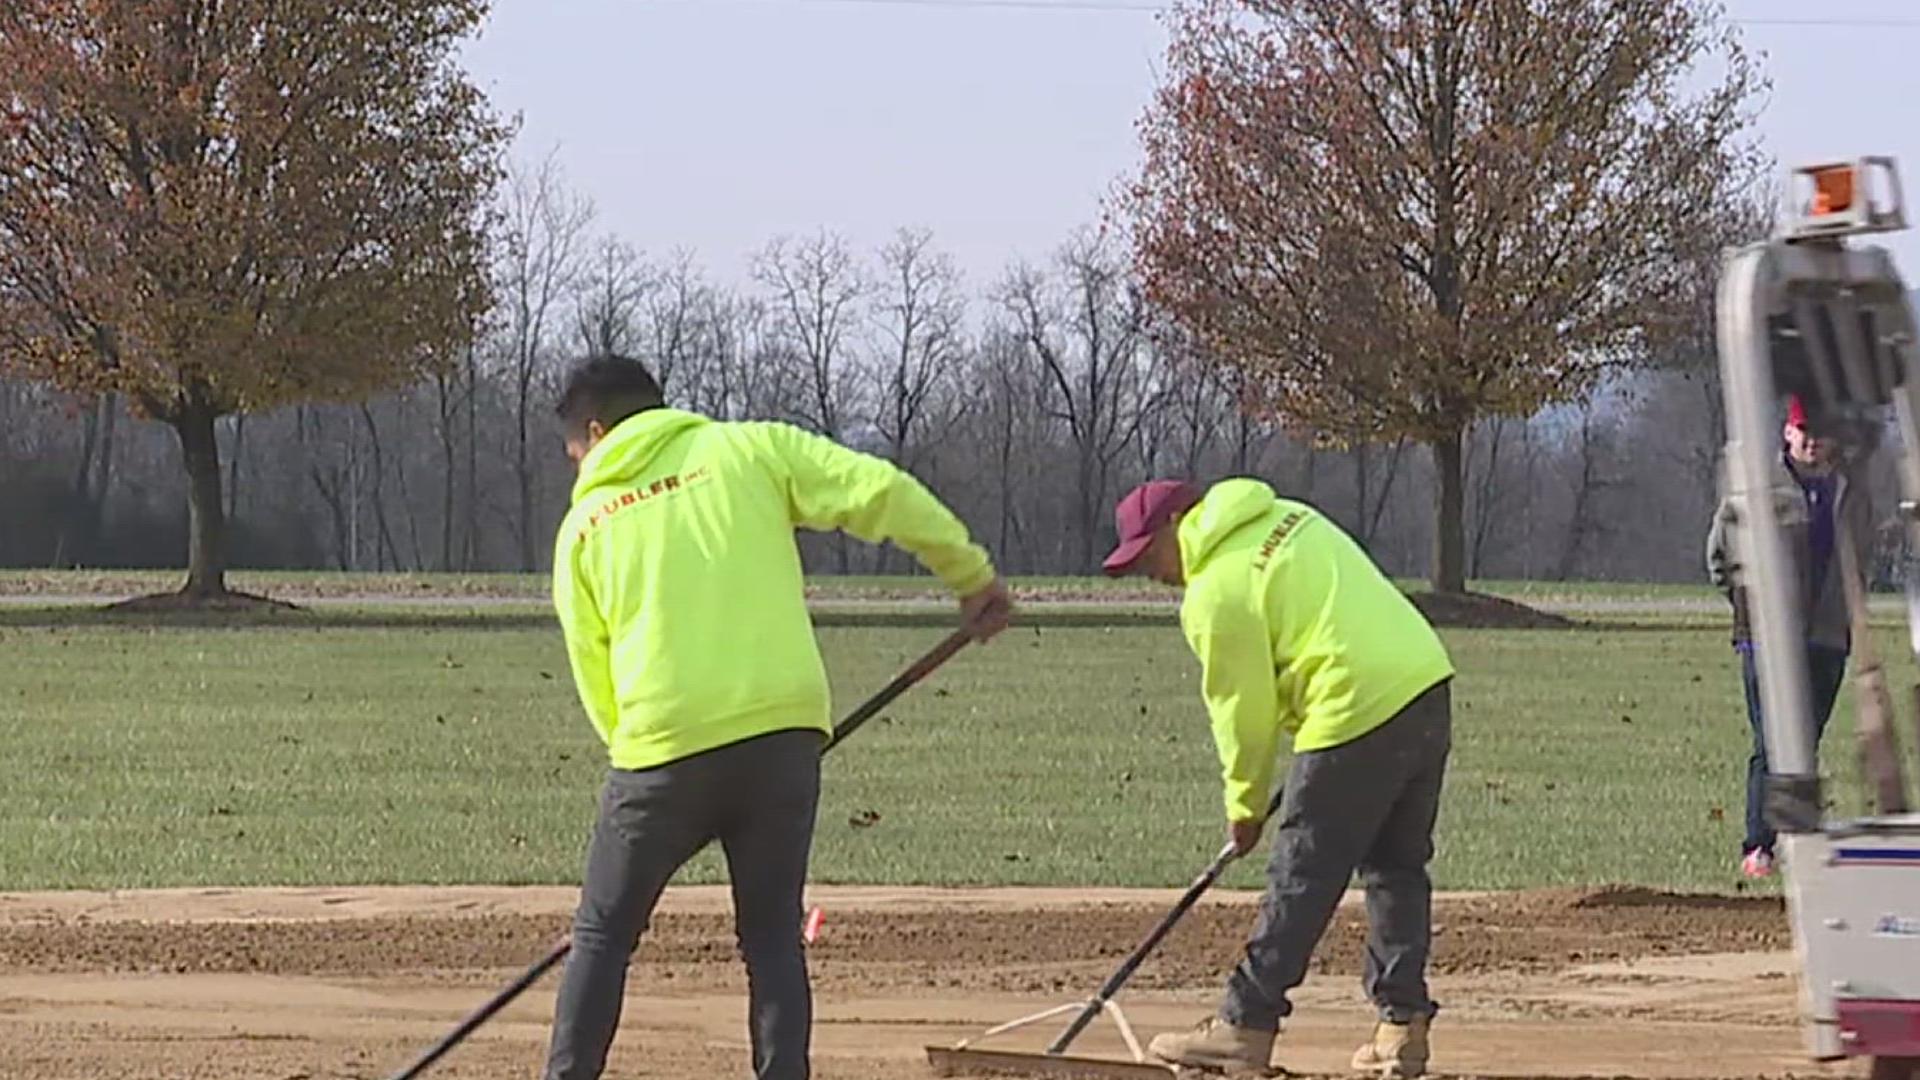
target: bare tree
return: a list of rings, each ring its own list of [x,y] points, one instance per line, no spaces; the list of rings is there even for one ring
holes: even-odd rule
[[[233,415],[231,426],[232,437],[228,455],[228,478],[225,485],[225,494],[227,501],[226,516],[229,521],[238,520],[241,491],[242,467],[245,461],[247,449],[246,438],[246,413]]]
[[[1491,537],[1503,503],[1503,492],[1500,454],[1510,425],[1506,417],[1495,417],[1491,421],[1482,423],[1469,435],[1466,451],[1466,470],[1470,479],[1468,504],[1470,523],[1468,542],[1469,578],[1480,578],[1484,572]],[[1481,446],[1485,447],[1484,454],[1479,452]]]
[[[698,397],[698,382],[707,374],[706,369],[716,362],[717,334],[722,331],[714,323],[726,301],[705,279],[689,251],[677,251],[658,274],[646,298],[646,342],[648,359],[660,384],[670,398],[689,396],[681,391],[682,384],[691,380],[696,385],[691,394]]]
[[[305,461],[309,479],[327,511],[336,568],[344,571],[356,568],[358,545],[356,508],[352,500],[358,484],[358,470],[355,452],[356,442],[350,431],[344,439],[331,440],[327,437],[324,413],[319,407],[303,404],[296,407],[296,436]],[[333,450],[346,450],[345,462],[336,459]]]
[[[731,419],[792,415],[792,408],[783,403],[793,395],[786,389],[794,373],[781,360],[773,340],[767,303],[760,299],[709,288],[698,294],[698,302],[692,307],[690,340],[699,347],[688,354],[688,377],[678,380],[691,407],[706,414]]]
[[[1590,402],[1579,407],[1577,423],[1572,432],[1572,459],[1568,484],[1572,500],[1566,532],[1554,576],[1560,580],[1572,580],[1584,555],[1594,544],[1605,540],[1614,531],[1601,510],[1602,499],[1621,483],[1614,469],[1614,425]]]
[[[1004,327],[989,328],[974,355],[974,382],[982,387],[985,407],[974,416],[979,426],[981,447],[989,459],[987,472],[993,479],[996,550],[1006,559],[1022,553],[1030,566],[1032,547],[1023,523],[1020,493],[1034,491],[1034,485],[1025,482],[1034,462],[1035,428],[1040,420],[1031,405],[1041,394],[1041,377],[1019,331]]]
[[[938,279],[876,274],[873,293],[846,309],[836,369],[854,385],[832,397],[844,439],[907,459],[971,523],[1010,573],[1085,571],[1087,535],[1102,541],[1110,498],[1137,472],[1267,476],[1282,493],[1332,508],[1392,574],[1417,572],[1431,542],[1433,470],[1416,439],[1355,448],[1289,413],[1257,369],[1208,363],[1212,349],[1138,313],[1124,275],[1105,279],[1056,261],[1000,279],[976,331],[955,315],[933,336],[931,310],[965,303],[958,286],[924,292],[944,301],[905,304],[908,282]],[[476,347],[408,389],[355,403],[269,410],[219,422],[229,516],[246,523],[235,552],[254,566],[511,570],[524,565],[515,444],[523,400],[513,357],[515,305],[502,294]],[[1477,579],[1561,574],[1616,579],[1698,580],[1698,541],[1713,488],[1695,477],[1692,456],[1711,418],[1679,363],[1608,382],[1585,415],[1567,407],[1477,423],[1463,443],[1469,575]],[[187,494],[172,435],[41,387],[0,379],[0,562],[138,565],[179,556],[187,530]],[[790,315],[764,287],[741,294],[715,284],[684,254],[668,262],[634,314],[628,349],[669,374],[674,402],[716,416],[806,418],[817,386],[796,348]],[[551,525],[544,500],[565,492],[569,466],[546,446],[543,407],[531,423],[535,530]],[[553,307],[539,374],[560,350],[579,347],[580,293],[564,290]],[[81,486],[98,504],[102,525],[89,551],[73,513]],[[832,547],[808,545],[809,567],[843,566]],[[920,399],[891,410],[894,387]]]
[[[1668,319],[1648,328],[1653,369],[1676,375],[1693,387],[1708,423],[1692,430],[1686,464],[1696,483],[1710,489],[1716,485],[1719,454],[1726,432],[1715,319],[1720,275],[1726,249],[1770,234],[1778,201],[1775,191],[1763,189],[1713,209],[1703,220],[1700,237],[1688,254],[1691,272],[1679,282],[1670,303],[1664,307]]]
[[[1026,266],[1015,269],[999,289],[999,301],[1044,374],[1040,410],[1066,427],[1074,452],[1074,518],[1076,569],[1092,567],[1109,490],[1111,464],[1135,440],[1142,419],[1154,406],[1140,356],[1147,328],[1147,308],[1118,254],[1101,234],[1082,230],[1054,258],[1057,277],[1050,278]]]
[[[856,334],[861,303],[869,288],[864,274],[842,237],[823,231],[797,241],[785,237],[773,240],[755,261],[753,274],[766,291],[775,356],[782,368],[779,400],[788,416],[830,438],[841,439],[860,408],[851,344]],[[835,534],[829,541],[841,574],[851,571],[851,547],[845,534]]]
[[[73,477],[69,506],[62,520],[54,558],[57,566],[86,566],[92,560],[111,485],[115,427],[119,408],[119,395],[109,392],[100,395],[83,408],[82,441]]]
[[[370,458],[366,469],[372,478],[367,490],[376,526],[375,568],[382,571],[400,568],[400,558],[386,511],[384,488],[386,458],[377,422],[372,407],[363,402],[357,409],[365,428]]]
[[[872,366],[876,389],[873,423],[885,440],[890,458],[905,467],[912,467],[938,390],[950,379],[963,354],[966,304],[961,292],[959,272],[951,257],[933,248],[930,231],[902,229],[880,252],[882,275],[874,294],[875,328],[881,344]]]
[[[783,354],[799,368],[798,393],[791,404],[797,417],[814,430],[833,438],[839,438],[856,407],[850,348],[861,301],[869,289],[863,272],[841,237],[825,232],[797,241],[783,237],[772,242],[754,262],[754,276],[768,292],[768,303]]]
[[[511,443],[517,495],[517,546],[520,570],[534,570],[541,546],[536,529],[535,469],[529,455],[537,397],[545,392],[562,307],[582,278],[587,232],[595,213],[589,201],[568,191],[558,167],[550,157],[534,172],[515,171],[508,180],[497,243],[496,286],[504,306],[501,345],[510,382],[515,419]]]
[[[630,355],[639,343],[640,331],[638,324],[640,312],[655,284],[652,272],[634,248],[615,236],[602,237],[584,263],[576,306],[577,337],[586,354]]]
[[[1230,429],[1229,420],[1238,411],[1229,384],[1234,374],[1222,365],[1210,363],[1176,328],[1157,328],[1144,345],[1146,399],[1156,406],[1145,410],[1137,429],[1141,474],[1148,477],[1169,473],[1198,478],[1209,449]]]
[[[456,498],[460,473],[458,466],[458,429],[464,410],[471,405],[475,392],[476,361],[474,347],[470,345],[461,364],[435,374],[433,382],[435,412],[434,424],[439,454],[439,471],[441,528],[439,566],[442,571],[452,571],[456,565]],[[471,569],[470,545],[463,549],[460,568]],[[469,419],[466,432],[470,451],[476,444],[475,432]]]
[[[1232,411],[1232,452],[1227,465],[1231,474],[1238,476],[1251,475],[1281,434],[1275,419],[1277,409],[1270,391],[1256,374],[1240,367],[1217,364],[1208,356],[1207,367]],[[1309,483],[1293,494],[1301,498],[1311,498],[1311,487]]]
[[[1396,481],[1400,474],[1408,439],[1395,440],[1378,466],[1380,485],[1376,494],[1369,495],[1375,476],[1374,444],[1366,441],[1358,442],[1351,451],[1355,474],[1355,539],[1365,548],[1372,549],[1379,535],[1382,518],[1390,503]]]

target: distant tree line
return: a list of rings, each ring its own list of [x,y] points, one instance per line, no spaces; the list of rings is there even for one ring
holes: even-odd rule
[[[996,281],[967,283],[930,233],[905,228],[879,250],[863,253],[828,232],[770,240],[743,285],[717,283],[688,252],[651,257],[595,229],[594,211],[549,164],[508,179],[489,257],[495,301],[480,334],[446,371],[360,404],[299,404],[221,419],[216,428],[233,566],[440,571],[541,570],[572,479],[550,408],[566,365],[593,350],[627,353],[655,368],[673,404],[718,417],[786,419],[904,464],[950,501],[1013,573],[1090,573],[1111,538],[1111,501],[1146,475],[1258,476],[1329,511],[1395,572],[1419,573],[1431,548],[1432,461],[1409,439],[1328,446],[1279,422],[1235,369],[1211,362],[1146,305],[1123,246],[1091,229],[1067,237],[1045,263],[1009,267]],[[1463,442],[1467,571],[1471,577],[1694,579],[1711,499],[1720,410],[1709,354],[1693,369],[1633,373],[1582,403],[1477,423]],[[177,439],[129,416],[123,395],[84,397],[16,379],[0,383],[0,497],[13,511],[0,520],[0,561],[12,566],[179,566],[187,555],[187,499]],[[827,542],[809,551],[817,572],[907,571],[904,555]]]
[[[487,15],[486,0],[249,0],[88,6],[24,0],[0,8],[0,492],[0,564],[188,567],[185,602],[224,599],[227,566],[537,572],[572,481],[550,411],[557,383],[572,358],[613,351],[649,362],[675,405],[718,417],[783,419],[902,463],[954,504],[1012,573],[1085,574],[1109,543],[1111,499],[1146,475],[1257,476],[1330,512],[1392,570],[1456,591],[1471,577],[1697,580],[1722,428],[1713,343],[1713,295],[1721,250],[1764,233],[1769,214],[1750,126],[1763,79],[1709,0],[1445,1],[1393,8],[1334,0],[1190,0],[1176,9],[1165,77],[1142,122],[1143,165],[1109,204],[1106,224],[1061,237],[1049,258],[969,282],[929,231],[907,228],[873,251],[824,230],[769,239],[744,281],[717,281],[691,252],[645,252],[606,230],[554,163],[508,168],[511,133],[454,60]],[[901,572],[904,557],[827,538],[806,542],[814,570]]]

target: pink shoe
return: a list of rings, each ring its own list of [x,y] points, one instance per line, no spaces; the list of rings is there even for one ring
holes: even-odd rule
[[[1741,868],[1744,876],[1751,879],[1762,879],[1772,876],[1774,869],[1774,857],[1763,849],[1756,849],[1747,853],[1743,859]]]

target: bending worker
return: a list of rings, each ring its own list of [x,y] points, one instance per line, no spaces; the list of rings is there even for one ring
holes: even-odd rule
[[[600,356],[572,371],[557,409],[578,477],[556,544],[552,589],[581,700],[611,757],[558,997],[546,1076],[550,1080],[599,1078],[619,1019],[629,958],[670,876],[707,843],[718,839],[727,857],[738,937],[748,970],[752,1064],[757,1080],[807,1080],[812,1002],[802,942],[802,899],[819,792],[821,747],[831,727],[827,681],[806,605],[795,528],[840,529],[873,543],[889,539],[911,553],[960,597],[963,623],[982,641],[1005,627],[1011,606],[985,551],[970,541],[967,528],[914,478],[893,465],[784,424],[719,422],[666,407],[657,381],[638,361]]]
[[[1397,1078],[1422,1075],[1429,1057],[1428,1027],[1435,1010],[1425,979],[1431,932],[1428,861],[1450,743],[1452,662],[1424,617],[1349,536],[1311,506],[1278,498],[1264,482],[1233,478],[1204,490],[1182,481],[1152,481],[1125,495],[1115,511],[1121,543],[1104,564],[1108,574],[1138,573],[1183,589],[1182,630],[1203,667],[1203,691],[1223,771],[1228,834],[1237,854],[1251,853],[1260,839],[1282,734],[1293,733],[1293,757],[1275,823],[1268,884],[1254,931],[1217,1012],[1188,1033],[1162,1034],[1150,1043],[1153,1056],[1176,1066],[1267,1071],[1276,1037],[1315,949],[1356,869],[1364,886],[1370,926],[1363,986],[1379,1015],[1373,1036],[1352,1059],[1355,1069]]]

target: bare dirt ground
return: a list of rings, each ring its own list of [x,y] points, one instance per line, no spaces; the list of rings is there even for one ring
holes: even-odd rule
[[[0,895],[0,1078],[334,1080],[389,1077],[559,938],[574,894],[568,889],[338,889]],[[1682,897],[1618,890],[1444,897],[1437,905],[1434,986],[1444,1011],[1436,1027],[1436,1068],[1452,1076],[1714,1078],[1840,1075],[1802,1058],[1784,916],[1776,900]],[[945,891],[819,888],[811,899],[826,909],[825,931],[809,953],[816,985],[816,1075],[826,1080],[893,1080],[930,1076],[922,1049],[1090,992],[1164,910],[1170,893],[1078,890]],[[611,1078],[746,1076],[743,986],[722,891],[688,888],[671,893],[637,957]],[[1201,904],[1121,998],[1142,1036],[1204,1016],[1254,914],[1249,896],[1224,893]],[[1370,1023],[1356,987],[1365,932],[1361,911],[1349,905],[1336,918],[1284,1038],[1279,1062],[1296,1073],[1337,1076]],[[551,976],[438,1066],[434,1078],[537,1077],[553,1001]],[[1075,1046],[1088,1054],[1121,1054],[1120,1039],[1102,1023]],[[991,1045],[1036,1050],[1056,1029],[1051,1027]]]

